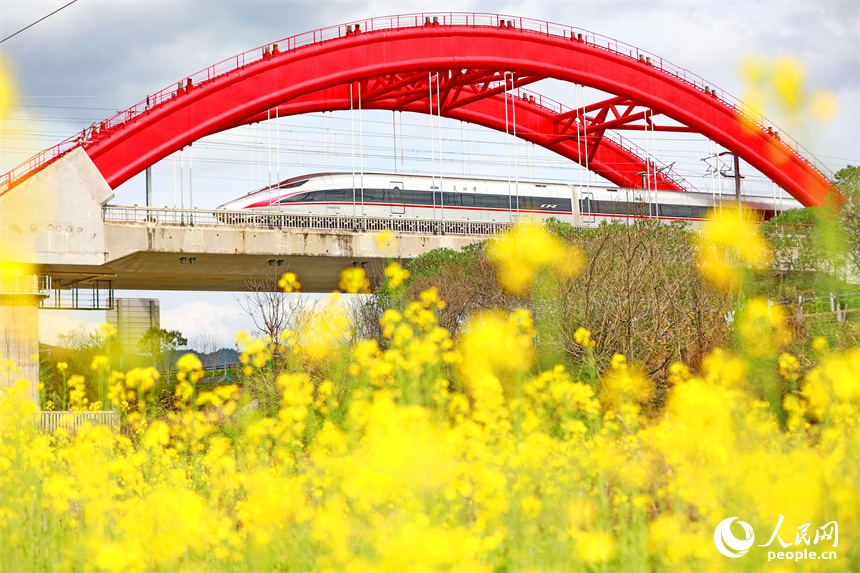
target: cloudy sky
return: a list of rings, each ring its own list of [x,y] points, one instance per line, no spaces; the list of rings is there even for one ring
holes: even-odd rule
[[[754,58],[770,66],[789,57],[805,70],[804,84],[810,97],[825,90],[836,100],[836,113],[827,123],[771,105],[762,112],[835,171],[846,164],[860,164],[860,3],[856,1],[649,1],[414,2],[404,1],[341,2],[172,0],[130,1],[80,0],[0,45],[2,65],[13,72],[17,95],[9,117],[0,126],[0,172],[5,172],[33,154],[207,66],[244,51],[307,31],[374,16],[439,11],[495,13],[527,17],[580,27],[654,53],[740,98],[748,89],[740,72],[741,62]],[[213,207],[258,186],[269,178],[267,162],[272,136],[264,125],[259,133],[244,127],[195,146],[194,206]],[[345,151],[350,136],[346,115],[326,119],[321,116],[281,120],[274,135],[282,151],[277,171],[282,177],[326,169],[346,169],[351,158]],[[118,296],[155,296],[162,300],[162,325],[188,334],[214,333],[228,346],[236,329],[249,326],[231,293],[211,294],[122,292]],[[66,4],[68,0],[0,0],[0,40]],[[669,139],[655,143],[659,156],[693,177],[704,174],[702,155],[709,153],[707,143]],[[391,134],[390,116],[366,116],[367,169],[391,170],[391,152],[382,134]],[[480,176],[499,171],[494,161],[504,152],[504,135],[466,131],[474,146],[469,166]],[[403,117],[408,171],[429,173],[425,117]],[[562,180],[579,177],[577,169],[539,151],[520,147],[524,168],[535,177]],[[42,340],[47,341],[81,323],[98,323],[104,319],[102,313],[41,312]],[[176,185],[172,158],[155,166],[155,205],[173,205]],[[115,204],[144,203],[142,179],[136,178],[116,190]],[[575,104],[570,88],[549,83],[538,89],[573,108]],[[463,132],[460,124],[443,124],[449,149],[461,149]],[[325,124],[330,126],[334,147],[322,143]],[[451,171],[467,168],[451,153]],[[588,101],[600,96],[586,93]]]

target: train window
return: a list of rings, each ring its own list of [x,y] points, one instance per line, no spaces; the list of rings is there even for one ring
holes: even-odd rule
[[[500,207],[502,204],[501,197],[496,195],[483,195],[482,200],[483,206],[490,207]]]
[[[384,202],[385,190],[381,189],[364,189],[364,201],[367,202],[376,202],[374,203]]]
[[[340,189],[342,190],[329,190],[325,192],[325,201],[344,201],[346,198],[346,190]],[[359,195],[361,191],[357,190],[357,195]]]
[[[406,203],[418,205],[433,205],[439,202],[435,195],[437,194],[426,191],[412,190],[405,190],[404,193]]]
[[[288,183],[280,184],[277,188],[284,189],[295,188],[307,183],[307,179],[304,180],[296,181]]]
[[[443,197],[443,205],[458,205],[459,203],[458,198],[458,194],[450,193],[442,193]]]
[[[395,186],[391,191],[392,200],[394,202],[403,203],[403,192],[401,188]]]
[[[461,204],[466,206],[470,206],[475,204],[475,199],[474,195],[468,194],[462,194],[461,199]]]
[[[299,194],[290,196],[282,199],[278,201],[279,204],[299,202],[307,201],[309,195],[312,195],[312,193],[301,193]]]
[[[617,205],[615,201],[597,200],[591,201],[592,212],[596,213],[605,214],[615,214],[616,212],[620,213],[622,212],[619,208],[617,212],[616,209],[620,205]]]
[[[659,214],[664,217],[683,218],[703,218],[707,216],[707,207],[684,205],[669,205],[661,204],[659,207]]]

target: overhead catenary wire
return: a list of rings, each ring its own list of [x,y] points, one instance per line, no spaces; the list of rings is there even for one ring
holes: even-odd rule
[[[43,17],[35,21],[21,29],[10,35],[0,40],[0,44],[14,37],[28,29],[43,21],[57,13],[78,1],[76,0],[71,0],[71,1]]]

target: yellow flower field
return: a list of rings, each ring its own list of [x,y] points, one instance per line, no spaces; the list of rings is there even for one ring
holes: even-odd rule
[[[123,415],[126,432],[91,426],[73,436],[42,434],[15,420],[27,406],[13,389],[0,402],[4,421],[0,446],[0,566],[3,571],[424,571],[447,570],[484,571],[857,571],[860,563],[860,348],[832,350],[817,340],[818,362],[801,372],[796,359],[781,350],[790,336],[785,312],[753,298],[738,319],[737,331],[744,350],[713,349],[700,365],[672,365],[667,399],[656,412],[651,407],[656,385],[636,363],[617,353],[607,371],[594,373],[595,384],[575,378],[563,365],[538,370],[536,341],[541,335],[528,311],[490,311],[471,317],[456,341],[437,324],[436,312],[446,304],[434,289],[385,312],[381,325],[385,344],[370,339],[343,348],[335,331],[301,345],[287,342],[280,350],[296,357],[299,366],[276,377],[281,403],[276,416],[266,417],[248,406],[248,396],[235,386],[198,391],[201,363],[192,355],[183,358],[170,409],[155,409],[152,393],[160,375],[153,368],[110,373],[108,399]],[[583,266],[581,253],[528,222],[490,245],[503,285],[520,294],[543,272],[567,278]],[[703,268],[719,284],[732,289],[743,278],[730,266],[737,257],[758,266],[764,247],[748,241],[748,249]],[[244,339],[242,363],[247,372],[264,372],[272,358],[272,344]],[[790,388],[777,410],[759,396],[762,359],[771,358],[770,382]],[[344,290],[364,291],[369,287],[361,269],[350,269],[340,284]],[[594,351],[593,334],[582,328],[575,334],[587,360]],[[337,379],[319,379],[316,360],[340,365]],[[384,271],[395,290],[409,276],[394,263]],[[725,229],[715,227],[716,247],[725,248]],[[294,290],[301,277],[284,277],[282,287]],[[741,522],[750,525],[755,541],[745,540]],[[74,379],[73,396],[86,381]],[[340,320],[323,321],[336,331]]]

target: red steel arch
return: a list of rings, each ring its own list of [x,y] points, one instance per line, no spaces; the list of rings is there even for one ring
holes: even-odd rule
[[[266,57],[250,63],[241,62],[223,74],[211,67],[202,78],[127,111],[120,121],[107,122],[100,131],[82,134],[81,143],[111,187],[115,187],[152,164],[203,137],[236,126],[265,119],[267,111],[278,108],[279,115],[348,108],[350,88],[356,99],[360,88],[362,109],[390,109],[428,113],[432,107],[427,89],[427,72],[440,72],[441,115],[504,130],[504,102],[499,85],[503,73],[514,74],[518,87],[547,77],[591,87],[616,96],[583,109],[558,112],[530,102],[517,105],[518,136],[584,163],[577,149],[587,149],[589,167],[617,185],[639,187],[637,174],[645,169],[644,158],[605,137],[607,130],[644,128],[636,119],[656,127],[652,117],[662,114],[682,125],[655,129],[695,131],[735,153],[807,206],[821,205],[833,186],[825,175],[771,131],[752,121],[733,104],[676,70],[649,61],[637,53],[623,51],[575,36],[569,28],[526,29],[521,20],[493,25],[476,25],[477,17],[465,16],[465,22],[449,16],[447,25],[423,25],[417,16],[413,25],[394,24],[385,29],[348,34],[342,26],[335,37],[314,36],[313,43],[279,52],[267,52]],[[677,189],[679,184],[662,174],[657,188]]]

